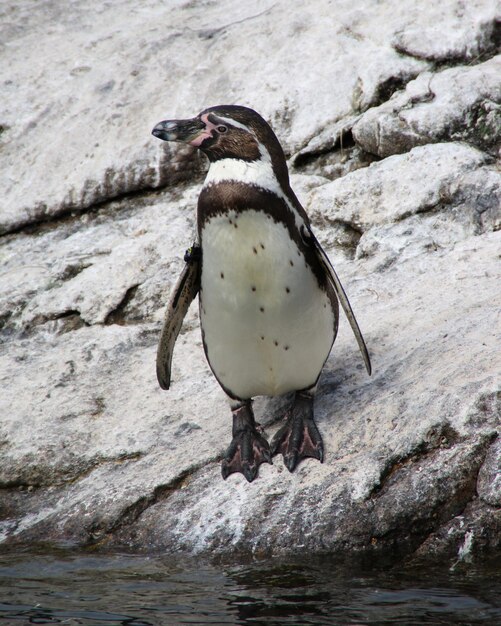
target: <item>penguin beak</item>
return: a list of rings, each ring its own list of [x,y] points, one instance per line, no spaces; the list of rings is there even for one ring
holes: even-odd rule
[[[205,131],[206,127],[205,123],[198,118],[183,120],[167,120],[159,122],[152,130],[152,134],[156,137],[165,141],[172,141],[190,143],[194,141]]]

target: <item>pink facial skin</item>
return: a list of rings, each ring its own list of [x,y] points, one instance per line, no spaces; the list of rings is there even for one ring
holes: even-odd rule
[[[211,123],[208,119],[208,114],[203,114],[201,119],[205,124],[205,128],[196,138],[189,142],[189,146],[190,145],[197,147],[207,138],[212,137],[212,133],[218,127]]]

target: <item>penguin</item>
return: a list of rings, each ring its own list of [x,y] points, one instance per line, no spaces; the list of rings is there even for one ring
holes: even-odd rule
[[[316,386],[337,334],[340,302],[356,338],[367,370],[371,375],[371,362],[365,342],[345,292],[333,267],[312,231],[308,216],[291,188],[284,152],[270,125],[254,110],[240,105],[220,105],[205,109],[194,118],[161,121],[152,130],[153,135],[162,140],[188,144],[201,150],[208,158],[209,168],[198,199],[197,216],[197,242],[185,254],[186,264],[173,291],[167,310],[157,352],[157,378],[162,389],[169,389],[173,348],[189,305],[198,293],[200,323],[205,354],[213,374],[228,397],[232,414],[232,439],[222,461],[222,475],[225,480],[232,473],[241,472],[250,483],[254,480],[262,463],[272,463],[273,455],[280,454],[291,473],[302,459],[310,457],[323,462],[324,452],[322,439],[314,419],[313,405]],[[292,392],[295,398],[283,424],[269,444],[253,413],[252,399],[257,396],[278,396]]]

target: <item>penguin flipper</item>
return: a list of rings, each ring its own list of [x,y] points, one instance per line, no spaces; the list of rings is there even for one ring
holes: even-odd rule
[[[161,388],[167,391],[170,386],[172,357],[175,343],[181,328],[185,316],[191,303],[198,293],[200,288],[200,270],[201,260],[200,247],[196,244],[186,252],[185,257],[186,264],[173,290],[166,312],[165,318],[158,345],[156,364],[157,378]]]
[[[351,327],[356,339],[366,367],[368,374],[371,375],[372,369],[371,363],[368,351],[362,334],[347,296],[341,283],[327,255],[311,231],[307,233],[312,239],[319,259],[321,264],[324,268],[328,278],[338,298]]]

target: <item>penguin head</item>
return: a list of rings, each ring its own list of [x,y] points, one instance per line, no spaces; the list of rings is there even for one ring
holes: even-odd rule
[[[152,131],[153,135],[165,141],[172,141],[183,142],[198,148],[213,162],[222,159],[236,159],[248,161],[258,161],[263,158],[271,158],[275,165],[281,169],[286,168],[285,157],[279,142],[269,124],[254,110],[246,107],[235,105],[220,105],[205,109],[194,118],[182,120],[165,120],[157,124]]]

